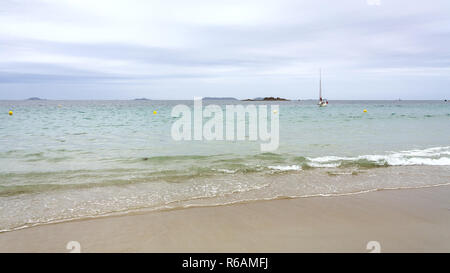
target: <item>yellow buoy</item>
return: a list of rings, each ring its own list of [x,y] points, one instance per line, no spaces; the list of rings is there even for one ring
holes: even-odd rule
[[[273,112],[275,115],[278,111],[277,110],[273,110]]]
[[[367,112],[367,109],[364,109],[363,112]]]
[[[157,113],[157,111],[153,111],[153,114],[156,115]]]
[[[9,115],[12,116],[13,115],[13,111],[9,111]]]

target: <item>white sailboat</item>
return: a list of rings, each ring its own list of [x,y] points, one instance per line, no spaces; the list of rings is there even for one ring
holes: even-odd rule
[[[321,68],[319,71],[320,76],[319,89],[319,104],[318,102],[319,107],[324,107],[328,105],[328,101],[327,100],[322,98],[322,94],[321,77]]]

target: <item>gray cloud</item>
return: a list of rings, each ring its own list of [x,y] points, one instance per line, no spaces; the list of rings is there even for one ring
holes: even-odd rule
[[[364,0],[324,1],[250,1],[244,5],[227,1],[194,1],[187,5],[185,1],[174,1],[169,3],[133,1],[129,2],[87,1],[46,1],[42,3],[26,1],[4,1],[0,9],[0,98],[20,98],[16,95],[52,97],[52,85],[66,85],[64,94],[59,93],[58,97],[79,98],[80,85],[95,93],[95,98],[127,98],[131,96],[153,96],[159,98],[189,98],[195,95],[245,97],[271,95],[290,97],[315,97],[318,67],[324,68],[327,91],[330,98],[341,99],[358,96],[362,98],[422,98],[439,99],[449,95],[445,88],[449,81],[450,55],[448,48],[450,44],[450,4],[446,1],[381,1],[381,6],[368,6]],[[426,93],[417,88],[418,76],[425,83],[432,82],[433,89],[427,88]],[[37,94],[33,84],[45,85]],[[369,83],[371,88],[354,88]],[[115,92],[109,92],[114,85]]]

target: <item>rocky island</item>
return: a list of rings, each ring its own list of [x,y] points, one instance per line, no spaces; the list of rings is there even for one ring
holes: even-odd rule
[[[45,100],[38,97],[31,97],[26,100],[38,101],[43,100]]]
[[[245,101],[289,101],[289,99],[282,98],[278,97],[265,97],[263,98],[246,99],[242,100]]]

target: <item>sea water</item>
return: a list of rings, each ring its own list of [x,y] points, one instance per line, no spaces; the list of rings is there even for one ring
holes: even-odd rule
[[[141,101],[0,101],[0,230],[4,231],[66,220],[153,210],[181,208],[193,206],[209,206],[288,197],[324,196],[361,193],[374,190],[428,187],[450,183],[450,104],[442,101],[331,101],[327,107],[318,107],[316,101],[245,102],[237,101],[204,101],[202,105],[216,104],[224,108],[230,104],[279,105],[279,148],[267,154],[260,151],[260,141],[239,141],[175,141],[171,135],[171,126],[177,119],[171,116],[172,108],[180,103],[193,107],[193,101]]]

